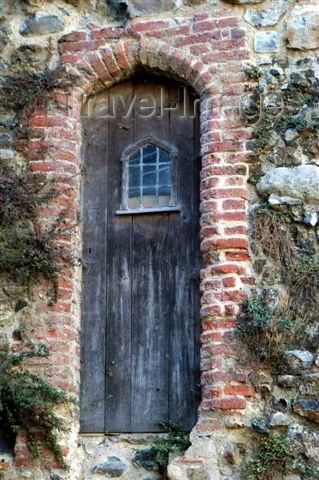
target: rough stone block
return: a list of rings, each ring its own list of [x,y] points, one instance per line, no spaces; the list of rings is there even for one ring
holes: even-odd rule
[[[285,12],[285,9],[281,6],[275,6],[271,8],[258,9],[260,10],[254,9],[247,9],[244,19],[251,24],[256,27],[260,27],[271,26],[276,25],[282,16]]]
[[[274,52],[278,50],[279,44],[279,37],[277,32],[275,31],[268,31],[266,32],[256,32],[254,40],[254,48],[256,52],[266,53],[267,52]]]
[[[0,145],[5,146],[9,146],[11,145],[13,140],[12,139],[12,135],[11,135],[7,133],[0,133]]]
[[[303,400],[297,400],[294,405],[293,408],[294,412],[301,416],[305,417],[312,421],[316,423],[319,423],[319,401],[316,399],[307,399]]]
[[[126,466],[119,458],[115,457],[109,457],[107,461],[106,462],[100,463],[94,466],[92,470],[92,473],[97,474],[106,475],[111,478],[116,478],[121,477],[124,472],[126,468]]]
[[[50,13],[44,12],[37,12],[24,20],[20,26],[20,30],[19,31],[21,35],[32,35],[53,33],[62,30],[64,26],[64,22],[56,15]]]
[[[183,4],[182,0],[130,0],[123,1],[117,0],[117,3],[125,3],[127,6],[127,11],[131,17],[135,17],[141,15],[146,15],[165,11],[169,11],[179,7]]]
[[[293,351],[289,351],[285,352],[284,356],[286,361],[289,366],[295,370],[302,369],[306,369],[310,368],[313,364],[314,360],[314,358],[313,354],[305,350],[291,350]]]
[[[290,416],[286,414],[281,412],[277,412],[273,414],[270,420],[269,426],[273,428],[275,427],[286,426],[290,425],[292,421],[291,417],[288,417]]]
[[[310,4],[308,5],[298,6],[293,9],[290,15],[287,25],[287,31],[288,47],[295,49],[302,50],[315,49],[319,47],[319,5]]]
[[[5,160],[10,160],[14,158],[14,154],[13,150],[9,149],[0,149],[0,159]]]
[[[265,0],[224,0],[227,1],[228,3],[237,4],[256,4],[261,3]]]
[[[257,191],[263,196],[275,193],[281,196],[288,196],[293,198],[300,199],[307,203],[316,202],[319,200],[319,167],[312,165],[304,165],[292,168],[280,167],[271,170],[257,183]]]
[[[146,470],[150,471],[154,471],[158,470],[158,466],[156,462],[153,459],[153,458],[148,449],[144,450],[141,450],[136,452],[132,460],[134,464],[141,468],[143,468]]]

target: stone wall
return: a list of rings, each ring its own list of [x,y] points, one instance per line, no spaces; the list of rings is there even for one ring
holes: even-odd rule
[[[292,345],[283,352],[281,369],[274,370],[271,362],[252,358],[236,330],[237,318],[245,298],[261,294],[267,308],[276,308],[289,289],[272,255],[265,250],[262,237],[255,234],[253,214],[261,205],[268,211],[285,215],[281,228],[291,235],[295,255],[316,258],[318,238],[318,143],[316,117],[319,35],[319,3],[315,0],[236,0],[86,1],[72,0],[55,2],[34,0],[12,2],[0,0],[1,83],[0,108],[0,159],[16,165],[30,165],[31,171],[54,182],[59,194],[39,214],[39,226],[44,226],[54,221],[61,210],[67,207],[67,219],[74,226],[62,239],[63,245],[77,256],[81,255],[81,229],[77,221],[80,211],[81,123],[81,105],[87,97],[133,75],[137,68],[151,70],[179,79],[193,87],[201,97],[201,232],[204,267],[201,273],[202,305],[202,400],[198,421],[191,434],[192,445],[185,454],[172,459],[168,471],[170,480],[234,480],[240,477],[243,466],[256,451],[260,441],[275,432],[283,434],[292,446],[291,463],[300,460],[304,467],[295,466],[285,479],[317,478],[319,462],[317,425],[318,421],[318,364],[315,321],[310,326],[311,344]],[[9,341],[14,351],[45,340],[52,354],[42,365],[31,365],[52,383],[77,395],[79,389],[80,265],[74,265],[60,272],[58,302],[51,304],[47,302],[45,285],[36,285],[27,292],[3,279],[1,283],[1,343]],[[83,479],[114,478],[151,480],[160,477],[153,464],[146,467],[136,460],[136,451],[153,441],[145,436],[80,436],[77,409],[60,410],[71,430],[60,439],[71,470],[62,472],[45,451],[40,461],[33,461],[26,447],[23,432],[18,435],[14,455],[3,452],[0,468],[6,479]],[[28,89],[22,87],[13,102],[5,93],[11,78],[34,79],[34,75],[57,70],[59,83],[50,91],[48,105],[44,108],[40,93],[27,101]],[[298,99],[293,111],[283,113],[291,119],[286,124],[268,118],[268,125],[248,115],[260,108],[282,108],[279,92],[291,92],[291,99]],[[16,314],[12,295],[18,294],[28,304]],[[274,468],[273,479],[283,478]]]

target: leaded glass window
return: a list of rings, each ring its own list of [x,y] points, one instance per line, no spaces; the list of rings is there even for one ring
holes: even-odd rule
[[[127,187],[126,198],[127,207],[129,210],[142,209],[149,209],[169,207],[174,205],[172,190],[172,176],[173,172],[172,157],[168,151],[153,143],[146,143],[132,153],[127,159],[126,172],[126,189]]]

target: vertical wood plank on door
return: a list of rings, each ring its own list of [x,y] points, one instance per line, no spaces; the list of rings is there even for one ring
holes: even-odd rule
[[[132,246],[132,392],[132,403],[131,407],[132,423],[132,431],[159,431],[158,421],[168,418],[168,347],[170,303],[167,299],[171,287],[169,283],[169,266],[166,259],[167,245],[169,233],[169,216],[164,213],[154,215],[133,215]],[[150,135],[167,143],[169,136],[168,110],[164,111],[163,116],[143,117],[134,110],[134,143]],[[134,95],[145,94],[155,95],[155,84],[136,80],[134,86]],[[163,94],[165,102],[169,100],[167,82],[159,82],[163,87]]]
[[[131,432],[131,415],[130,411],[131,401],[131,317],[132,313],[131,300],[131,248],[132,218],[128,216],[117,216],[116,211],[120,208],[121,194],[121,176],[122,172],[121,157],[123,151],[133,140],[133,130],[132,117],[124,119],[119,110],[115,110],[109,130],[108,173],[107,194],[108,210],[107,225],[107,236],[104,240],[107,244],[107,276],[106,345],[105,343],[106,361],[105,431],[114,432]],[[112,88],[109,93],[117,96],[121,95],[124,100],[133,92],[133,84],[130,80]]]
[[[199,360],[195,353],[197,340],[196,325],[199,321],[198,313],[199,309],[197,294],[198,288],[196,277],[198,271],[197,256],[199,249],[198,228],[199,219],[196,189],[198,188],[197,179],[199,167],[195,152],[195,143],[199,139],[195,137],[195,121],[190,116],[192,108],[184,117],[184,112],[182,108],[176,110],[170,110],[170,141],[174,143],[179,152],[178,165],[178,186],[182,209],[181,216],[171,215],[170,222],[170,230],[175,233],[170,238],[171,242],[168,249],[169,260],[173,274],[173,281],[172,290],[174,294],[171,307],[171,319],[169,340],[171,355],[170,359],[169,398],[169,420],[176,422],[181,422],[187,429],[191,429],[195,423],[197,407]],[[173,105],[175,99],[182,96],[183,89],[178,90],[173,84],[170,88],[170,100]]]
[[[104,432],[105,379],[104,373],[105,365],[105,311],[106,289],[106,251],[105,247],[106,227],[106,211],[107,205],[106,198],[108,135],[108,121],[86,118],[83,121],[84,140],[83,153],[83,161],[85,168],[83,191],[83,283],[81,349],[82,372],[81,391],[81,432]]]

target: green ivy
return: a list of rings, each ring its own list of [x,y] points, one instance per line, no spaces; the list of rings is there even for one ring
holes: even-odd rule
[[[291,464],[293,459],[291,446],[283,435],[277,436],[272,435],[262,439],[257,447],[253,458],[245,464],[242,470],[242,480],[267,480],[277,474],[282,475],[286,474],[291,466]]]
[[[143,451],[143,453],[147,459],[155,462],[158,466],[161,473],[165,473],[169,460],[169,454],[172,452],[184,453],[188,449],[191,444],[189,438],[189,434],[185,432],[181,424],[172,422],[159,422],[158,425],[169,434],[165,437],[157,439],[149,449]]]
[[[295,455],[290,441],[283,435],[272,435],[263,438],[258,442],[252,459],[245,463],[242,468],[241,475],[242,480],[268,480],[271,478],[283,478],[283,476],[294,473],[300,475],[304,479],[314,480],[318,479],[319,472],[317,468],[311,466],[302,454]]]
[[[261,78],[263,73],[261,68],[260,67],[255,65],[251,65],[245,69],[245,73],[248,78],[252,80],[257,81]]]
[[[55,279],[59,268],[52,252],[51,238],[49,236],[37,234],[26,224],[4,228],[0,229],[0,274],[9,274],[11,279],[25,285],[31,284],[31,280],[36,281],[41,276],[47,279]]]
[[[290,312],[281,312],[269,307],[263,297],[256,296],[248,299],[244,302],[243,309],[237,320],[237,333],[248,348],[251,355],[256,359],[260,361],[270,360],[274,366],[281,362],[282,353],[291,346],[296,333],[295,326],[295,316]]]
[[[40,458],[42,445],[48,447],[56,459],[60,462],[61,466],[66,467],[61,449],[58,443],[57,436],[59,432],[67,432],[62,419],[54,413],[54,406],[61,404],[75,403],[74,399],[65,392],[50,385],[40,377],[32,373],[23,364],[24,360],[36,357],[46,358],[50,354],[45,347],[41,346],[36,348],[18,353],[10,354],[7,349],[0,351],[0,422],[2,433],[6,435],[9,439],[13,440],[20,429],[25,431],[27,438],[27,445],[34,458]]]

